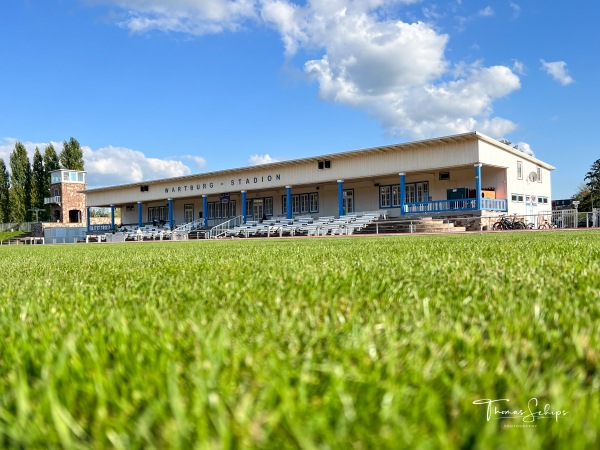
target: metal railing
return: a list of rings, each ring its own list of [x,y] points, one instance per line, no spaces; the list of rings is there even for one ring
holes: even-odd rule
[[[32,230],[32,226],[33,222],[16,222],[12,223],[1,223],[0,226],[0,232],[13,231],[22,231],[29,232]]]
[[[52,196],[54,197],[44,198],[44,205],[51,204],[61,204],[61,196]]]
[[[242,224],[243,222],[243,216],[241,215],[222,223],[215,226],[208,231],[206,237],[212,239],[222,236],[226,231]]]
[[[204,218],[200,218],[191,222],[184,224],[181,225],[175,228],[174,228],[173,232],[181,233],[188,232],[203,226],[204,222]]]
[[[435,201],[421,202],[413,202],[405,205],[405,213],[434,213],[456,211],[464,211],[477,210],[477,200],[472,198],[470,199],[434,200]],[[482,198],[480,201],[480,210],[499,211],[507,211],[508,204],[506,199],[496,199]]]

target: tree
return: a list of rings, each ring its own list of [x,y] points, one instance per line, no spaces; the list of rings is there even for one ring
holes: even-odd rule
[[[571,198],[572,201],[579,201],[578,210],[581,211],[591,211],[591,193],[589,188],[586,183],[581,183],[578,187],[576,192]]]
[[[9,219],[10,222],[23,222],[27,220],[27,211],[30,201],[30,196],[28,190],[31,184],[31,170],[29,161],[25,147],[21,142],[17,142],[13,151],[10,156],[11,178],[9,196],[9,206],[10,210]]]
[[[9,201],[10,179],[5,162],[1,157],[0,159],[0,223],[9,222],[10,214]]]
[[[43,159],[44,167],[46,174],[48,177],[48,187],[50,183],[49,178],[50,172],[60,169],[60,161],[58,156],[52,144],[49,144],[45,149]]]
[[[510,140],[502,138],[498,141],[504,144],[514,148],[515,149],[520,150],[518,144],[513,144]]]
[[[84,169],[83,153],[80,146],[79,142],[75,138],[71,137],[69,141],[64,141],[63,145],[63,149],[60,154],[60,163],[64,169],[74,170],[78,170],[83,171]]]
[[[49,196],[47,187],[46,178],[42,155],[38,148],[36,147],[33,159],[32,170],[31,206],[31,208],[38,209],[44,209],[44,198]],[[42,221],[46,219],[45,211],[39,213],[37,217]],[[36,215],[33,211],[31,216],[36,217]]]
[[[593,206],[600,207],[600,203],[598,200],[600,197],[600,159],[597,159],[592,165],[590,169],[587,173],[584,179],[589,190],[590,196],[590,211]]]
[[[58,156],[52,144],[50,144],[45,148],[43,157],[44,173],[44,190],[47,196],[52,197],[53,195],[50,191],[50,186],[51,182],[50,177],[51,172],[55,171],[60,169],[60,161]],[[51,216],[51,205],[45,205],[46,211],[44,217],[50,220]]]

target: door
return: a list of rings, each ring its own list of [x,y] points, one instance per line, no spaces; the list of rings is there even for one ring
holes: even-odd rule
[[[264,210],[263,199],[254,199],[253,203],[253,207],[252,212],[253,210],[253,216],[255,220],[260,220],[263,218],[264,214]]]
[[[526,211],[526,217],[525,223],[532,222],[537,226],[537,223],[535,223],[537,220],[537,207],[538,203],[536,195],[525,195]]]
[[[344,190],[343,195],[343,210],[344,214],[349,214],[354,213],[354,191],[352,190]]]
[[[187,204],[185,205],[184,206],[184,223],[188,223],[193,222],[194,218],[193,204]]]

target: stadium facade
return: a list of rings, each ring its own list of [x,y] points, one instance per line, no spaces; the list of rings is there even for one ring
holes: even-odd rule
[[[458,135],[285,161],[173,178],[85,190],[88,211],[84,216],[89,218],[89,207],[121,208],[121,224],[140,225],[162,220],[172,227],[199,220],[205,226],[210,227],[239,216],[246,220],[268,217],[335,216],[362,211],[385,210],[388,217],[445,216],[484,216],[496,214],[513,214],[528,215],[551,209],[551,173],[554,167],[519,150],[476,132]]]

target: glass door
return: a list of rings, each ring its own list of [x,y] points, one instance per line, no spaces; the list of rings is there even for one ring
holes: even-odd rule
[[[193,222],[194,218],[193,204],[185,204],[184,207],[184,223],[188,223]]]
[[[264,210],[263,199],[254,199],[253,204],[253,210],[252,208],[254,219],[257,220],[262,220],[264,215]]]
[[[354,191],[352,190],[344,190],[343,195],[343,210],[344,214],[349,214],[354,213]]]

